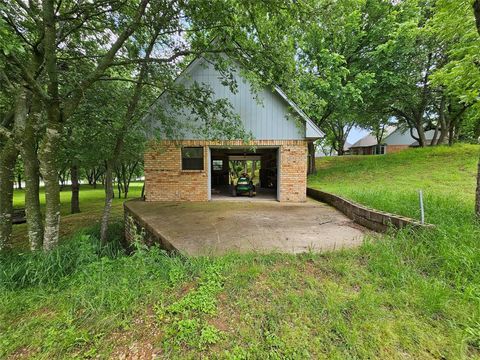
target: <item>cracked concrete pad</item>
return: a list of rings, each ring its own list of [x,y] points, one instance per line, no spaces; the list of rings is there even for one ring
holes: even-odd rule
[[[217,255],[233,252],[256,252],[265,253],[274,252],[299,253],[311,251],[317,252],[361,245],[366,230],[335,209],[323,203],[312,200],[302,203],[284,203],[269,201],[250,201],[246,198],[245,201],[216,201],[200,203],[178,203],[130,201],[125,204],[128,208],[174,248],[180,252],[190,256],[207,255]]]

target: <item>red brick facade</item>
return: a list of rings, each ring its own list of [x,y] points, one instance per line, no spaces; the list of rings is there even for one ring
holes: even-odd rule
[[[279,188],[279,201],[301,202],[306,200],[307,152],[307,141],[301,140],[254,140],[247,144],[240,140],[216,142],[197,140],[187,140],[183,141],[163,141],[151,143],[144,156],[145,164],[145,187],[146,201],[205,201],[209,200],[208,155],[208,146],[222,146],[226,147],[233,146],[261,146],[278,147],[280,151]],[[202,146],[204,153],[204,170],[181,170],[181,150],[182,146]]]
[[[387,145],[386,149],[386,153],[389,154],[396,153],[404,150],[409,148],[409,146],[407,145]]]

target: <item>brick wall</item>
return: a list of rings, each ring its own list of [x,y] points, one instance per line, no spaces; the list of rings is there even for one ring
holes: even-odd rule
[[[369,229],[379,232],[387,232],[391,227],[399,229],[406,227],[410,227],[415,229],[419,228],[430,229],[434,228],[434,225],[428,224],[423,224],[413,219],[376,210],[367,207],[333,194],[308,187],[307,192],[308,196],[320,201],[324,202],[336,208],[357,223]]]
[[[145,184],[146,201],[204,201],[208,199],[208,185],[207,148],[204,146],[204,170],[194,170],[182,171],[181,166],[181,146],[203,146],[202,142],[194,142],[190,141],[181,143],[172,141],[166,142],[151,143],[144,156]]]
[[[197,140],[186,140],[184,141],[163,141],[150,143],[144,156],[145,184],[146,201],[207,201],[209,196],[208,191],[208,146],[268,146],[280,148],[280,201],[301,202],[306,200],[307,147],[307,142],[302,140],[255,140],[247,144],[240,140],[213,142]],[[181,146],[204,146],[204,170],[197,170],[181,171]]]
[[[409,146],[407,145],[387,145],[386,148],[386,152],[387,154],[396,153],[409,148]]]
[[[374,146],[369,146],[371,147],[351,147],[350,150],[351,154],[354,155],[370,155],[374,154]]]
[[[135,212],[129,205],[139,200],[138,199],[124,202],[124,233],[126,244],[131,245],[136,241],[138,241],[150,246],[154,244],[159,244],[162,249],[172,251],[176,250],[168,240],[167,240],[137,214]]]
[[[301,202],[306,201],[307,164],[307,142],[300,142],[281,146],[280,157],[280,196],[279,201]]]

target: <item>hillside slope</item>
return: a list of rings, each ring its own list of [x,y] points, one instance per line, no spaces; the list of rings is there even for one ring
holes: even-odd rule
[[[479,157],[480,147],[475,145],[458,145],[453,147],[440,147],[408,150],[400,153],[377,156],[353,156],[321,158],[317,160],[317,174],[309,178],[309,186],[338,194],[372,207],[391,212],[415,218],[419,218],[418,190],[422,189],[425,197],[426,215],[427,221],[438,224],[462,222],[466,220],[471,220],[473,213],[476,179],[476,168]]]

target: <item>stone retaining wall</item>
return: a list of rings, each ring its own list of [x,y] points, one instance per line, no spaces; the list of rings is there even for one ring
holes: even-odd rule
[[[125,240],[127,244],[133,244],[137,240],[148,246],[155,244],[158,244],[163,249],[170,251],[174,251],[176,250],[167,239],[166,239],[146,222],[141,219],[129,206],[129,200],[124,203],[124,230]]]
[[[311,188],[307,188],[307,195],[312,198],[326,203],[336,208],[357,223],[369,229],[379,232],[385,232],[392,227],[399,229],[404,227],[421,228],[433,228],[434,226],[430,224],[423,224],[413,219],[380,211],[366,207],[333,194]]]

